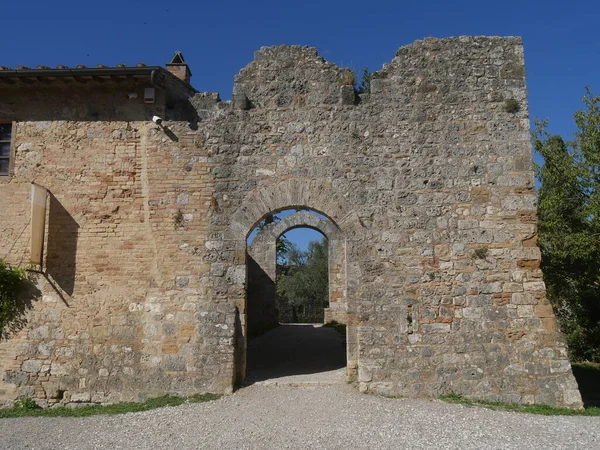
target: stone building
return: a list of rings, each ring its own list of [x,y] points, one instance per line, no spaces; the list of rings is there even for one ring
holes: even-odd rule
[[[348,324],[347,349],[348,374],[364,392],[412,396],[433,396],[449,391],[484,399],[581,407],[581,398],[568,361],[566,348],[545,294],[536,239],[536,212],[522,43],[518,37],[461,37],[418,41],[399,49],[393,60],[373,75],[370,95],[356,95],[350,72],[320,58],[315,49],[296,46],[266,47],[236,76],[232,101],[222,102],[217,94],[196,92],[189,84],[190,72],[179,53],[167,67],[23,68],[0,70],[0,122],[2,126],[0,170],[0,256],[13,264],[26,264],[31,256],[31,181],[48,190],[43,260],[35,275],[40,297],[28,313],[28,326],[0,346],[0,399],[7,401],[26,395],[48,404],[137,400],[166,393],[229,392],[245,377],[246,333],[255,307],[246,296],[247,270],[246,236],[266,215],[288,208],[309,208],[327,217],[322,226],[336,250],[331,252],[329,313]]]

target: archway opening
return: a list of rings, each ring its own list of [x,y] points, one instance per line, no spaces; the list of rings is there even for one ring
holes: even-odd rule
[[[325,324],[325,309],[329,307],[329,276],[328,267],[329,263],[328,240],[322,233],[311,228],[301,227],[288,230],[277,239],[277,262],[275,288],[279,324],[303,323],[320,324]]]
[[[295,208],[265,215],[249,235],[247,241],[247,299],[246,303],[247,369],[246,383],[275,379],[279,383],[328,382],[344,381],[346,375],[345,288],[345,257],[344,244],[337,226],[326,216],[307,209]]]

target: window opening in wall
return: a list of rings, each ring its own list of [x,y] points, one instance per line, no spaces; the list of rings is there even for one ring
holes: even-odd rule
[[[12,124],[4,124],[0,123],[0,176],[4,176],[9,175],[10,164],[11,148]]]

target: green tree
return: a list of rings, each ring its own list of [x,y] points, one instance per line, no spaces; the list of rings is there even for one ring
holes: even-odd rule
[[[307,251],[302,251],[292,243],[289,244],[284,263],[278,267],[277,286],[278,296],[284,299],[293,309],[295,318],[299,316],[309,321],[323,321],[323,310],[328,304],[328,241],[324,238],[319,241],[311,241]]]
[[[372,75],[369,71],[367,66],[365,66],[363,70],[362,78],[361,79],[361,83],[358,89],[358,93],[361,94],[366,93],[370,93],[370,86]]]
[[[25,270],[17,268],[12,268],[0,258],[0,339],[5,339],[11,334],[21,329],[25,323],[24,314],[26,310],[30,307],[30,302],[23,298],[23,292],[27,286],[27,279]]]
[[[542,265],[549,298],[555,309],[562,330],[566,336],[572,359],[600,362],[600,217],[600,96],[594,96],[589,89],[583,100],[586,108],[575,113],[575,122],[578,129],[573,142],[565,143],[560,136],[552,136],[545,131],[546,122],[538,122],[534,138],[534,146],[544,159],[544,164],[537,168],[537,177],[540,184],[538,195],[539,243],[542,254]]]

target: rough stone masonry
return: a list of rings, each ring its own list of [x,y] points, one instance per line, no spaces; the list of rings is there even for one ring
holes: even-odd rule
[[[245,375],[246,333],[253,309],[246,297],[247,272],[246,236],[267,214],[294,207],[311,209],[326,216],[336,244],[336,277],[329,308],[348,325],[348,373],[364,392],[409,396],[435,396],[449,391],[481,399],[582,407],[581,399],[551,306],[546,299],[536,238],[536,210],[522,41],[513,37],[462,37],[424,40],[400,48],[391,62],[373,74],[370,95],[356,95],[350,72],[320,58],[315,49],[297,46],[262,47],[254,60],[236,75],[232,102],[221,102],[217,93],[198,93],[187,83],[190,74],[181,57],[169,68],[112,68],[0,72],[0,122],[12,124],[11,173],[0,178],[0,256],[15,265],[29,260],[30,181],[50,190],[44,263],[35,281],[41,294],[28,314],[28,326],[0,346],[0,398],[6,402],[29,395],[44,405],[137,400],[166,393],[229,392]],[[143,103],[148,86],[157,89],[155,103]],[[166,119],[162,126],[151,122],[154,114]]]

